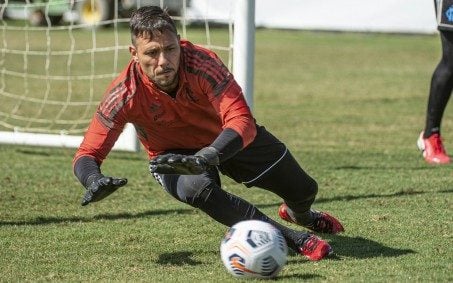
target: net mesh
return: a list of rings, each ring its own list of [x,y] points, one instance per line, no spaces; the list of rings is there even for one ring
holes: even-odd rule
[[[131,1],[105,1],[100,0],[68,1],[2,1],[0,12],[0,131],[80,135],[84,133],[99,101],[109,83],[130,60],[129,50],[130,38],[128,26],[130,11],[139,7],[140,3],[134,2],[136,6],[123,7]],[[221,25],[217,19],[209,17],[209,5],[205,5],[204,16],[191,15],[191,7],[188,0],[179,0],[177,4],[160,0],[150,4],[157,4],[165,8],[177,6],[169,11],[177,24],[182,37],[204,46],[217,52],[228,67],[232,69],[232,20],[226,21],[222,18]]]

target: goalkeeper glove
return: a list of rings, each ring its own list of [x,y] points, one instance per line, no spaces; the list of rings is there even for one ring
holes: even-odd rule
[[[202,173],[206,171],[209,166],[214,166],[219,165],[219,153],[215,148],[211,147],[205,147],[193,155],[186,155],[169,153],[167,154],[161,155],[151,160],[149,164],[149,168],[151,173],[169,174],[188,175],[197,175]]]
[[[119,188],[127,184],[127,179],[123,178],[117,178],[100,175],[93,181],[90,184],[86,189],[85,195],[84,195],[81,203],[83,207],[91,202],[96,202],[101,200],[105,198],[114,192]]]

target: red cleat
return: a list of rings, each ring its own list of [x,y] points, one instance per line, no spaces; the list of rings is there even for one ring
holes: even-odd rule
[[[331,254],[333,251],[330,245],[325,241],[321,239],[314,235],[312,235],[306,240],[305,240],[303,244],[299,249],[300,254],[312,261],[317,261],[322,259]]]
[[[344,228],[340,222],[335,218],[329,214],[325,212],[323,212],[312,210],[312,212],[315,216],[315,220],[310,225],[305,225],[298,223],[293,213],[285,203],[280,205],[278,213],[281,219],[307,228],[315,232],[334,234],[336,234],[344,231]]]
[[[447,154],[445,149],[443,145],[441,136],[437,133],[433,134],[427,139],[423,138],[423,133],[422,131],[417,142],[417,146],[422,152],[423,156],[426,162],[432,164],[447,164],[451,162],[450,158]]]

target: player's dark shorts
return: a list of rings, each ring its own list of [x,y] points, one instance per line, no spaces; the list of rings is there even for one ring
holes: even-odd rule
[[[441,31],[453,31],[453,0],[435,0],[434,2],[435,4],[436,16],[438,28]]]
[[[276,175],[281,176],[274,182],[285,183],[286,176],[299,182],[299,184],[303,184],[309,177],[303,170],[283,143],[277,138],[266,130],[265,127],[257,125],[257,133],[254,141],[231,158],[216,167],[221,173],[248,187],[256,186],[261,187],[265,184],[259,183],[263,179],[268,179],[263,177],[277,173]],[[172,150],[165,153],[193,154],[199,150]],[[154,173],[153,176],[162,186],[162,175]],[[217,176],[216,182],[220,183],[220,180]],[[214,172],[209,170],[210,174]],[[268,181],[266,180],[266,186]]]
[[[277,165],[291,163],[290,167],[295,166],[299,167],[297,163],[293,158],[283,143],[265,129],[265,127],[257,125],[257,134],[254,141],[231,158],[220,165],[216,167],[221,173],[231,178],[237,182],[242,183],[248,187],[253,186],[256,181]],[[193,154],[199,150],[195,150],[172,150],[167,152],[183,154]],[[160,174],[153,174],[153,177],[157,179],[161,183],[158,176]],[[220,180],[217,177],[218,183]]]
[[[219,169],[223,174],[228,176],[237,182],[242,183],[248,187],[253,186],[255,182],[269,171],[280,163],[286,163],[288,158],[292,159],[285,145],[262,126],[257,126],[257,134],[253,142],[230,159],[220,165]]]

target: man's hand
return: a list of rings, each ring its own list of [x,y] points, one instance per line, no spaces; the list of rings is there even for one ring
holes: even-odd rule
[[[208,165],[206,160],[204,157],[191,155],[185,155],[168,153],[168,154],[161,155],[151,160],[149,165],[149,169],[151,173],[169,174],[188,175],[197,175],[202,173],[207,170]]]
[[[119,188],[127,184],[127,179],[123,178],[118,178],[102,176],[102,177],[95,180],[88,186],[85,194],[81,203],[83,207],[91,202],[96,202],[101,200],[108,196],[114,192]]]

